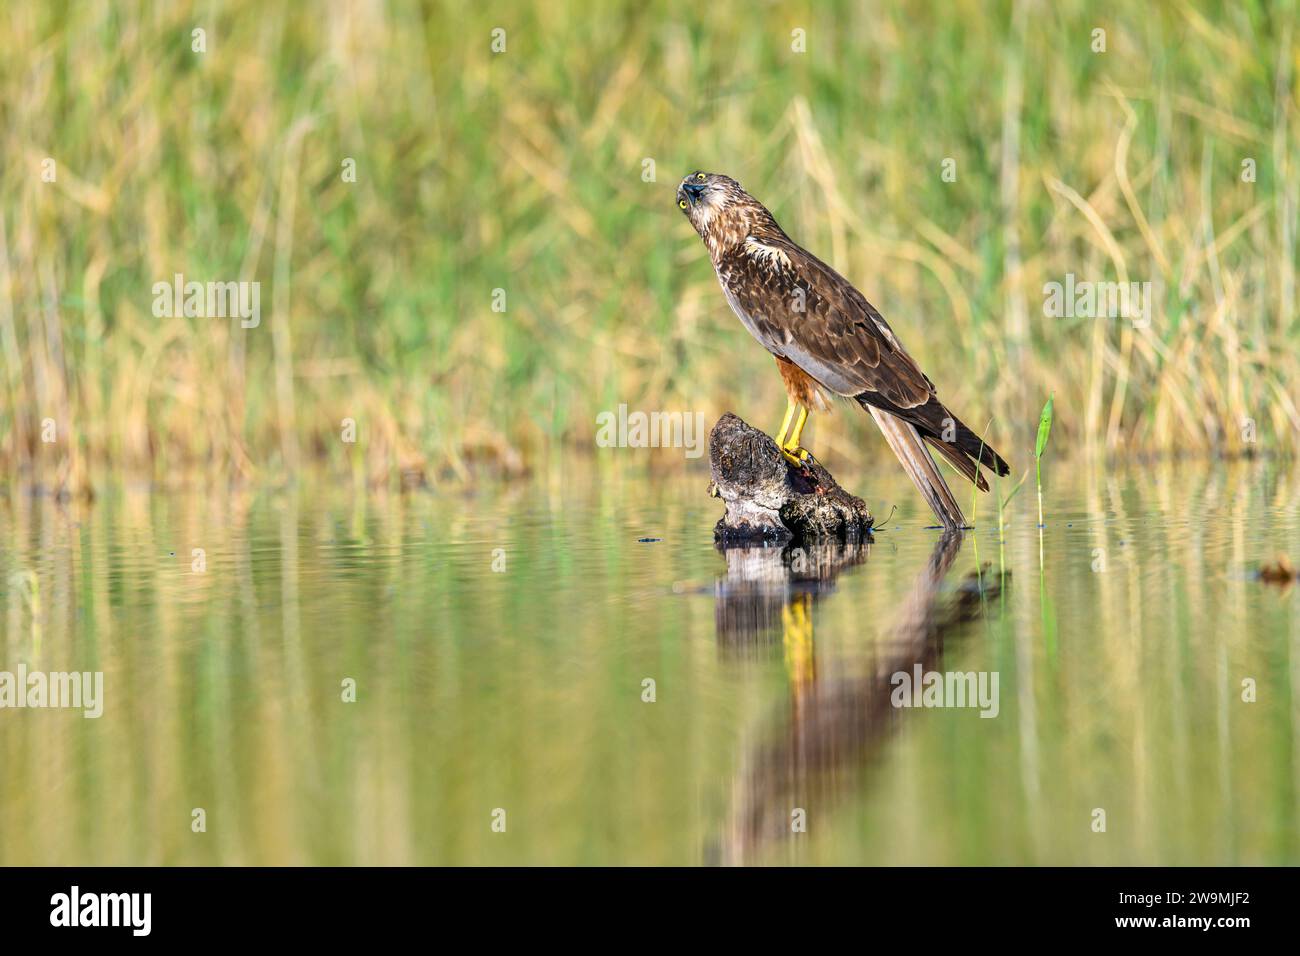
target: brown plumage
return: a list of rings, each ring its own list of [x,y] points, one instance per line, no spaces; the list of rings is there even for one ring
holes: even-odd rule
[[[965,525],[961,511],[926,447],[927,443],[983,491],[989,488],[979,465],[1005,476],[1009,465],[939,401],[933,384],[904,349],[883,317],[849,281],[790,239],[767,210],[728,176],[697,172],[685,178],[677,191],[677,203],[704,241],[728,303],[752,335],[775,356],[792,405],[811,411],[828,409],[827,393],[853,399],[872,414],[899,460],[942,522],[951,528]],[[790,443],[777,436],[793,462],[808,454],[797,446],[806,412],[799,414]]]

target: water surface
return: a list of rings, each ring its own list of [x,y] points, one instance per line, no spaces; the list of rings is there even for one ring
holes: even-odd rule
[[[585,487],[559,482],[379,497],[310,481],[299,490],[223,494],[116,489],[88,506],[15,492],[0,500],[0,587],[4,588],[0,670],[102,671],[105,701],[101,718],[55,709],[0,709],[0,864],[699,864],[703,863],[1216,864],[1300,862],[1296,804],[1300,788],[1300,633],[1294,593],[1255,582],[1250,570],[1281,551],[1300,558],[1299,486],[1281,465],[1266,462],[1053,470],[1041,543],[1032,486],[1012,502],[1003,536],[984,496],[971,534],[943,541],[893,471],[842,477],[882,518],[896,501],[900,509],[869,545],[718,552],[710,534],[721,505],[704,494],[706,475],[664,480],[613,474]],[[893,673],[922,669],[999,675],[997,717],[981,718],[979,708],[896,708],[890,701]]]

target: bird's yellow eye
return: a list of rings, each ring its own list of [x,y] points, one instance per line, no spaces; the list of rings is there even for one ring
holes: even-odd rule
[[[678,204],[681,209],[685,210],[688,204],[686,200],[679,200]]]
[[[697,177],[696,177],[698,181],[702,182],[706,181],[707,177],[703,172],[699,172],[701,173],[697,173]]]

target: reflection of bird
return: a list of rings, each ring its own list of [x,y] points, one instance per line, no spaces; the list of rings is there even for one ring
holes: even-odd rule
[[[846,279],[790,239],[767,210],[728,176],[697,172],[685,178],[677,190],[677,202],[707,246],[726,299],[751,334],[775,356],[790,400],[777,440],[788,460],[798,467],[811,456],[798,444],[810,410],[829,410],[828,393],[854,399],[873,416],[905,470],[945,526],[963,526],[963,513],[926,447],[927,442],[983,491],[989,487],[979,468],[981,464],[1004,476],[1009,465],[939,401],[933,384],[904,349],[880,314]]]
[[[763,641],[761,622],[772,621],[772,601],[780,602],[783,641],[792,694],[790,704],[776,711],[775,720],[757,725],[739,760],[730,809],[718,843],[718,861],[733,864],[774,860],[768,849],[783,845],[793,851],[791,807],[805,808],[810,818],[827,819],[846,795],[864,793],[878,749],[898,727],[901,715],[892,698],[896,675],[936,669],[947,654],[957,649],[966,623],[977,619],[1001,592],[1005,579],[982,568],[951,589],[945,582],[961,551],[962,533],[942,534],[908,591],[893,602],[893,618],[862,660],[833,643],[821,650],[814,670],[812,611],[834,591],[840,577],[868,559],[866,546],[828,542],[810,547],[726,549],[727,575],[716,584],[718,640],[731,652],[741,641]],[[749,637],[736,624],[749,623]]]

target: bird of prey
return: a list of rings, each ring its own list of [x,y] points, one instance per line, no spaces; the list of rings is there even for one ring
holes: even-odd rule
[[[960,507],[927,448],[927,442],[982,491],[989,490],[981,465],[1002,476],[1009,473],[1008,463],[940,402],[934,385],[903,347],[884,318],[849,281],[788,237],[768,210],[729,176],[696,171],[683,179],[676,193],[677,204],[705,243],[726,299],[744,326],[775,358],[788,395],[788,407],[775,440],[790,464],[800,467],[812,457],[799,443],[810,411],[830,410],[829,395],[852,399],[872,415],[906,472],[946,529],[966,526]]]

